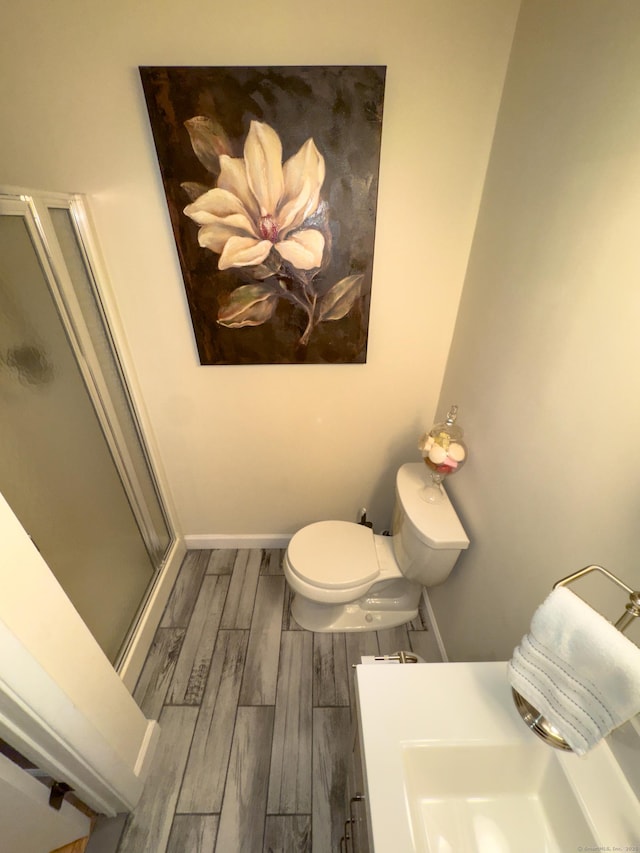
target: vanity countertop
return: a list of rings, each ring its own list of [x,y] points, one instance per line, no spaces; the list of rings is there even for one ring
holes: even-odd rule
[[[524,743],[528,754],[546,761],[549,750],[555,754],[598,843],[616,849],[640,852],[640,806],[606,743],[602,742],[582,759],[572,753],[554,750],[529,731],[514,706],[505,662],[449,663],[406,665],[357,665],[356,680],[371,834],[375,853],[405,853],[431,849],[415,839],[405,785],[406,771],[406,748],[416,746],[485,746],[508,747]],[[588,841],[575,838],[575,850],[588,849]]]

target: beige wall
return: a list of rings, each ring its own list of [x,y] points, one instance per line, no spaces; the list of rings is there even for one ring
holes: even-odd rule
[[[228,3],[113,0],[98,2],[27,0],[4,10],[0,86],[4,132],[0,136],[0,184],[88,193],[121,321],[184,534],[282,534],[320,517],[352,517],[365,504],[378,527],[389,524],[394,473],[398,463],[417,458],[416,439],[434,414],[464,278],[519,0],[401,0],[332,0],[306,5],[287,0],[271,7],[255,0]],[[384,64],[388,65],[368,364],[348,366],[199,367],[137,70],[138,65],[303,64]]]
[[[449,486],[473,540],[448,582],[430,594],[451,659],[506,659],[528,626],[533,609],[545,597],[554,581],[585,565],[599,562],[639,589],[638,522],[640,515],[640,254],[638,250],[640,206],[640,5],[636,2],[589,0],[524,0],[519,19],[477,229],[439,409],[444,411],[448,401],[457,401],[471,450],[468,465]],[[588,599],[614,619],[623,611],[625,595],[609,596],[604,584],[588,591]]]
[[[434,416],[466,268],[517,11],[518,1],[354,0],[305,6],[286,0],[270,16],[256,0],[223,5],[199,0],[107,3],[27,0],[4,10],[0,86],[3,128],[0,138],[0,184],[88,193],[127,342],[185,534],[286,533],[319,516],[350,517],[365,503],[378,526],[388,524],[395,465],[416,457],[415,438]],[[640,500],[638,368],[640,161],[640,8],[634,0],[525,0],[518,25],[488,178],[438,414],[455,400],[472,450],[469,464],[449,486],[473,541],[448,583],[431,594],[444,638],[452,658],[506,658],[553,581],[585,563],[600,562],[640,587],[635,538]],[[199,368],[136,67],[143,64],[282,64],[339,62],[386,64],[388,69],[368,364],[361,366]]]

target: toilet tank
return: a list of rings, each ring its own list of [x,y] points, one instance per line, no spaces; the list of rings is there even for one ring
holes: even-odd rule
[[[434,504],[428,503],[420,497],[420,492],[427,483],[429,476],[425,463],[406,463],[398,470],[396,478],[396,498],[392,529],[394,553],[400,569],[404,576],[425,586],[433,586],[441,583],[448,577],[461,551],[469,547],[469,540],[455,511],[445,491],[442,502]]]

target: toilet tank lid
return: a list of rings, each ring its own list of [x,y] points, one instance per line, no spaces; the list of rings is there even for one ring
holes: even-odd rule
[[[396,481],[397,500],[418,537],[430,547],[436,549],[466,549],[469,545],[469,540],[452,504],[444,491],[444,501],[436,504],[427,503],[420,496],[421,489],[426,485],[429,477],[425,463],[406,463],[398,470]]]

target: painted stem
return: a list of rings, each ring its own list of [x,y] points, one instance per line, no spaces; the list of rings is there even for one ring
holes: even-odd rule
[[[315,327],[314,318],[317,297],[314,295],[312,299],[312,303],[307,310],[308,318],[307,326],[302,336],[299,341],[300,345],[306,346],[308,344],[311,333]]]
[[[282,287],[282,296],[305,312],[308,318],[307,325],[299,341],[299,345],[305,346],[308,344],[310,336],[315,326],[314,317],[317,300],[317,294],[310,294],[304,281],[300,282],[301,286],[300,291],[296,292],[287,288],[286,283],[290,282],[295,285],[296,282],[287,277],[280,276],[278,280]]]

